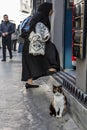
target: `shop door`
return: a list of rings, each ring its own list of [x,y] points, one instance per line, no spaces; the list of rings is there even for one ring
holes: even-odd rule
[[[65,7],[65,12],[64,27],[64,68],[67,69],[71,69],[72,67],[72,8],[69,8],[67,5],[67,0],[66,0]]]

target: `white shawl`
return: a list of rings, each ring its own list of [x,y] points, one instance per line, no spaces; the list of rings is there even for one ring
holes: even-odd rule
[[[50,36],[49,30],[48,29],[43,23],[39,22],[38,22],[35,27],[35,32],[33,31],[30,33],[29,38],[30,43],[29,48],[29,53],[35,55],[41,55],[39,54],[44,55],[45,53],[45,42],[49,40]]]

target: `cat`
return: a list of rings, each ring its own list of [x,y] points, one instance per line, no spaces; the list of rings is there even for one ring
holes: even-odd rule
[[[50,111],[50,115],[52,116],[56,116],[58,118],[63,116],[63,113],[66,108],[66,102],[67,104],[66,95],[65,97],[64,93],[62,89],[62,88],[61,84],[60,86],[57,86],[53,85],[53,92],[54,96],[53,100],[50,105],[50,109],[49,107]]]

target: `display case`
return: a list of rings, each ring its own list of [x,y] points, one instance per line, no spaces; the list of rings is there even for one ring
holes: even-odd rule
[[[84,59],[86,54],[86,49],[87,35],[87,0],[74,0],[73,7],[73,30],[72,28],[73,32],[73,54],[76,58],[77,57],[81,59]]]

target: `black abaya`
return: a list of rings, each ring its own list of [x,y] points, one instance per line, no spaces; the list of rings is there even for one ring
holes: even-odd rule
[[[31,78],[34,79],[38,78],[39,77],[47,75],[48,69],[53,68],[55,68],[58,72],[60,69],[60,62],[58,53],[56,48],[54,44],[49,40],[45,43],[45,55],[35,55],[37,56],[30,54],[29,53],[29,44],[30,44],[28,39],[26,35],[25,42],[23,47],[22,58],[22,81],[26,81]],[[35,15],[31,21],[30,26],[30,31],[34,30],[36,23],[41,22],[49,29],[50,32],[50,25],[49,16],[49,12],[52,8],[52,5],[47,3],[45,3],[38,8],[38,12]],[[30,32],[29,33],[30,35]]]
[[[27,40],[26,42],[23,49],[22,58],[22,81],[26,81],[31,78],[34,79],[38,78],[39,77],[47,75],[47,73],[48,69],[53,68],[55,68],[58,72],[60,69],[60,62],[58,53],[54,44],[50,42],[50,41],[46,43],[45,54],[44,56],[42,55],[33,56],[32,54],[29,54],[29,43]]]

